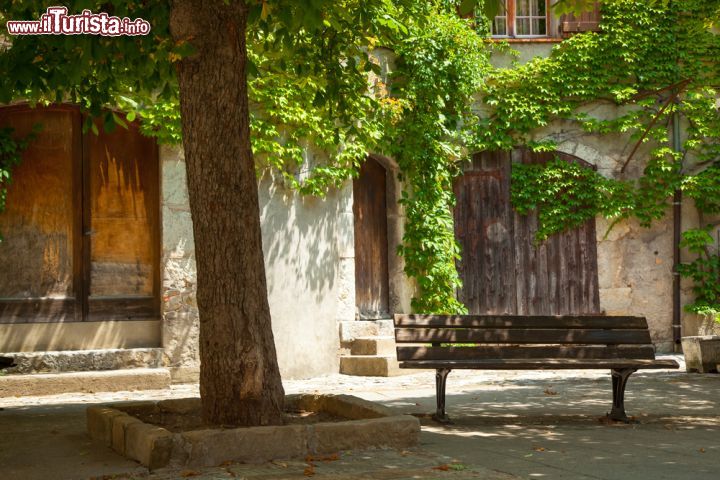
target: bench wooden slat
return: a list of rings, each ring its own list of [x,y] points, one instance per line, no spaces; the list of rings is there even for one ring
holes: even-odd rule
[[[505,316],[483,315],[427,315],[395,314],[395,327],[418,328],[453,327],[479,328],[516,328],[520,329],[549,328],[578,329],[648,329],[647,320],[643,317],[625,316],[616,316],[612,317],[583,315],[551,316]]]
[[[625,388],[630,375],[638,369],[675,369],[680,367],[675,360],[656,360],[646,320],[640,317],[566,316],[418,315],[395,315],[395,333],[400,368],[436,369],[436,414],[432,417],[441,422],[450,421],[445,412],[445,396],[447,376],[453,369],[508,370],[609,369],[612,377],[613,404],[608,419],[615,421],[631,422],[624,408]],[[406,345],[410,343],[431,345]]]
[[[471,329],[395,328],[396,342],[401,343],[470,343],[543,344],[604,344],[608,345],[627,344],[651,344],[649,330],[600,330],[578,329],[565,330],[557,329],[485,329],[481,328]]]
[[[429,369],[443,368],[452,369],[478,369],[501,370],[525,370],[529,369],[546,370],[573,369],[622,369],[626,368],[649,369],[672,369],[680,367],[675,360],[640,360],[620,359],[613,361],[605,359],[564,359],[548,358],[529,360],[525,359],[460,360],[436,361],[432,360],[406,361],[400,363],[400,368]]]
[[[654,348],[649,345],[627,346],[586,346],[578,347],[525,345],[521,346],[508,346],[484,345],[473,347],[438,347],[398,346],[397,351],[397,357],[399,361],[425,360],[469,360],[492,359],[545,359],[549,358],[566,359],[654,359]]]

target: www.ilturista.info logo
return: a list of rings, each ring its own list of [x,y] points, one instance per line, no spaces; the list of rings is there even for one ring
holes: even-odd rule
[[[48,7],[46,13],[41,15],[40,20],[28,21],[8,21],[6,25],[9,35],[75,35],[84,34],[108,36],[125,36],[147,35],[151,29],[150,23],[142,18],[132,20],[126,17],[121,18],[103,13],[95,14],[88,10],[83,10],[81,14],[73,15],[68,15],[68,8],[60,6]]]

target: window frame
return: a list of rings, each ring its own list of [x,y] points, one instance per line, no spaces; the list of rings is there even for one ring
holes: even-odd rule
[[[517,0],[504,0],[505,8],[504,15],[497,15],[492,21],[493,27],[498,17],[505,17],[505,28],[506,34],[498,34],[492,33],[490,37],[500,39],[540,39],[553,37],[550,33],[551,29],[551,19],[550,14],[551,0],[537,0],[538,4],[545,1],[545,34],[517,35],[517,23],[516,6]],[[523,16],[523,18],[543,18],[540,16],[536,17],[530,16]]]

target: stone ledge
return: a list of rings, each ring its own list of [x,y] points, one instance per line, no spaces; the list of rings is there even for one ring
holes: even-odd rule
[[[363,320],[339,321],[339,329],[340,341],[343,343],[349,343],[360,337],[390,336],[394,338],[394,323],[392,319],[384,319],[380,320]]]
[[[90,393],[101,392],[166,389],[170,387],[171,381],[169,370],[162,368],[139,368],[135,369],[92,372],[82,372],[51,374],[14,375],[0,376],[0,397],[52,395],[63,393],[84,392]]]
[[[686,365],[686,371],[690,373],[719,373],[718,360],[720,360],[720,336],[708,335],[710,336],[692,336],[682,337],[681,341]]]
[[[394,355],[390,356],[370,355],[354,355],[350,356],[342,356],[340,359],[340,374],[356,376],[368,376],[387,377],[391,376],[404,375],[409,373],[400,369],[398,363]]]
[[[295,409],[322,411],[349,419],[345,421],[310,424],[224,429],[204,429],[174,433],[160,427],[141,422],[130,414],[166,412],[186,413],[199,408],[199,398],[125,403],[120,405],[89,407],[87,411],[87,426],[90,437],[151,469],[167,466],[215,466],[227,461],[248,462],[261,462],[283,458],[303,457],[309,454],[327,454],[343,450],[380,447],[405,448],[418,444],[421,424],[417,418],[406,415],[397,415],[385,406],[347,395],[300,395],[287,396],[285,406]]]
[[[7,370],[7,374],[62,373],[88,371],[103,371],[136,368],[158,368],[162,366],[163,348],[138,348],[136,349],[111,349],[89,350],[32,352],[17,352],[5,353],[5,355],[13,357],[17,366]]]
[[[181,384],[198,383],[200,375],[200,370],[199,366],[185,366],[181,367],[168,367],[171,374],[173,384]]]

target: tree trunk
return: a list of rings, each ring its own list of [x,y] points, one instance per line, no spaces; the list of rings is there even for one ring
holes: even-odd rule
[[[223,0],[175,0],[172,5],[170,25],[174,41],[190,41],[195,49],[193,55],[180,61],[178,67],[184,148],[197,263],[197,297],[200,320],[200,389],[204,420],[212,424],[247,426],[281,424],[284,393],[278,368],[270,317],[262,247],[257,184],[250,140],[246,69],[246,33],[247,7],[244,1],[231,0],[227,6]]]

